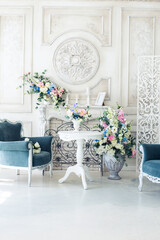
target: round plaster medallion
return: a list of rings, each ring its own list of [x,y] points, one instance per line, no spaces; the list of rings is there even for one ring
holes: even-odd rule
[[[60,78],[65,82],[72,84],[81,84],[88,81],[95,76],[99,66],[99,55],[97,49],[90,43],[89,42],[82,39],[70,39],[66,41],[65,41],[61,44],[58,47],[55,52],[53,59],[55,69]]]

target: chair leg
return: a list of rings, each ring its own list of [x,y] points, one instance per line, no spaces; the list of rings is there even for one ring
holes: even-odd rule
[[[16,174],[19,175],[20,175],[20,170],[18,169],[16,169]]]
[[[42,173],[43,177],[44,175],[45,170],[43,168]]]
[[[54,176],[53,175],[52,169],[53,167],[52,161],[51,160],[50,167],[50,177]]]
[[[139,186],[138,187],[139,191],[142,191],[143,180],[143,176],[142,171],[139,176]]]
[[[28,186],[31,187],[31,181],[32,175],[32,171],[29,167],[28,172]]]

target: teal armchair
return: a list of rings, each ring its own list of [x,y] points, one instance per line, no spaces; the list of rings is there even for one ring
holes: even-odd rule
[[[11,123],[5,120],[0,122],[0,167],[7,168],[14,168],[18,170],[27,170],[28,172],[28,186],[31,186],[31,182],[32,170],[37,169],[42,169],[44,175],[44,170],[48,165],[50,168],[50,176],[52,176],[52,152],[51,147],[53,139],[53,137],[51,136],[39,137],[29,137],[29,141],[24,141],[25,138],[22,138],[21,135],[22,126],[21,123]],[[33,148],[32,143],[36,143],[37,141],[40,145],[42,151],[38,154],[33,154]]]
[[[142,161],[140,167],[139,184],[138,188],[140,192],[141,190],[142,192],[143,178],[144,177],[146,177],[151,181],[155,183],[160,183],[160,144],[144,144],[140,145],[140,151],[142,154]]]

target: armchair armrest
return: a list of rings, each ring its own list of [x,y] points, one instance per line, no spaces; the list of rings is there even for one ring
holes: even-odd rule
[[[142,150],[143,156],[143,163],[144,161],[153,160],[160,160],[160,144],[142,144],[140,150]]]
[[[29,147],[28,144],[29,146],[29,141],[10,141],[8,142],[0,141],[0,151],[29,151]]]
[[[43,137],[29,137],[29,141],[30,140],[34,143],[38,142],[40,145],[42,151],[52,152],[51,151],[51,144],[53,137],[54,136],[45,136]]]

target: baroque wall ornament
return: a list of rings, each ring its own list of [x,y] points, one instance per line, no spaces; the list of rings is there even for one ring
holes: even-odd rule
[[[160,112],[160,91],[159,93],[160,87],[160,56],[155,56],[157,57],[151,56],[146,56],[142,57],[139,57],[138,68],[138,91],[137,114],[137,147],[138,147],[140,143],[159,143],[159,136],[160,124],[159,120]],[[141,155],[137,150],[137,167],[139,168],[141,161]]]
[[[88,81],[94,77],[98,69],[99,65],[99,55],[97,49],[90,43],[89,42],[82,39],[70,39],[66,41],[65,41],[61,44],[58,47],[55,52],[53,59],[55,69],[60,78],[65,82],[72,84],[80,84],[84,83]]]

